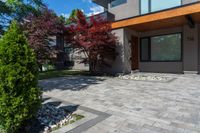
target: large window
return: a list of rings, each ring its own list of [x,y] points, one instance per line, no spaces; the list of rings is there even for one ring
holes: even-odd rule
[[[141,54],[142,52],[141,56],[141,60],[144,61],[148,61],[150,56],[148,55],[150,54],[149,51],[150,53],[149,48],[150,48],[149,45],[150,47],[149,42],[149,38],[145,38],[141,40]]]
[[[180,33],[176,34],[174,34],[159,36],[145,38],[141,39],[141,61],[162,61],[160,62],[169,61],[181,61],[182,57],[182,38]]]
[[[140,10],[141,14],[146,14],[148,13],[157,11],[166,9],[179,6],[182,4],[182,0],[140,0]]]
[[[150,12],[149,6],[150,2],[149,0],[141,0],[140,8],[141,10],[141,14],[146,14]]]
[[[111,0],[110,6],[113,7],[126,3],[127,3],[127,0]]]

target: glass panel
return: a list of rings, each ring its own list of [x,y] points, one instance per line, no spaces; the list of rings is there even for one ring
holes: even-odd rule
[[[127,3],[127,0],[112,0],[110,5],[112,6],[110,7],[114,7],[122,4]]]
[[[141,8],[140,6],[141,10],[141,14],[145,14],[149,13],[149,0],[141,0]]]
[[[141,40],[141,60],[144,61],[148,61],[149,59],[149,39],[147,38],[145,38]]]
[[[151,39],[151,60],[154,61],[180,61],[181,59],[181,34],[172,34],[174,35],[169,35],[153,37]]]
[[[151,12],[157,11],[165,9],[174,7],[182,5],[181,4],[181,0],[151,0]]]

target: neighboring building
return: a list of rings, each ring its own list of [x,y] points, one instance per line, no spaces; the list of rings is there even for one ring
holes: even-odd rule
[[[93,0],[96,4],[103,6],[108,13],[114,15],[113,20],[112,26],[113,30],[119,38],[119,42],[118,51],[119,55],[116,60],[112,67],[106,71],[112,71],[112,73],[129,73],[133,70],[138,70],[142,72],[155,72],[178,73],[199,73],[200,71],[200,4],[200,0]]]
[[[55,68],[58,69],[66,69],[83,70],[89,70],[89,68],[88,64],[82,63],[81,62],[82,59],[86,57],[85,56],[83,53],[80,53],[74,50],[74,49],[70,44],[66,44],[62,36],[57,36],[55,42],[56,40],[56,49],[59,50],[60,50],[56,56],[55,64]]]

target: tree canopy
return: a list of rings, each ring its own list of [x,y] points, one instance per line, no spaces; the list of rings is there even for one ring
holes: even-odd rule
[[[13,133],[24,124],[25,121],[33,117],[37,111],[40,106],[40,98],[41,92],[38,86],[38,70],[35,55],[31,48],[28,45],[27,40],[25,36],[21,30],[20,26],[14,21],[11,25],[9,29],[0,40],[0,128],[2,128],[8,133]]]
[[[0,0],[0,31],[2,32],[4,28],[8,26],[11,21],[12,20],[14,19],[20,22],[26,17],[31,14],[39,14],[41,8],[45,7],[45,5],[42,0]]]
[[[54,45],[55,42],[53,42],[52,37],[56,38],[55,37],[64,33],[64,29],[65,29],[63,22],[59,19],[53,11],[47,9],[43,9],[45,10],[42,10],[40,15],[31,15],[26,18],[28,21],[25,22],[23,26],[28,39],[28,42],[30,46],[34,51],[36,55],[37,59],[37,62],[40,67],[48,60],[52,60],[57,53],[59,52]],[[52,44],[52,42],[53,43],[53,47]]]
[[[76,9],[72,10],[72,11],[69,17],[69,18],[66,19],[66,24],[70,24],[71,23],[76,22],[77,18],[78,12],[83,12],[79,9]]]
[[[81,53],[85,53],[86,57],[85,58],[84,57],[82,62],[89,63],[91,72],[96,73],[98,70],[98,66],[100,69],[104,69],[104,68],[112,65],[112,61],[114,61],[116,57],[117,54],[116,49],[117,41],[118,43],[117,38],[113,32],[112,34],[111,24],[98,15],[90,18],[90,21],[87,20],[84,14],[80,11],[78,11],[77,16],[76,23],[75,25],[71,25],[69,29],[68,30],[70,31],[71,35],[69,44],[71,44]],[[70,38],[66,38],[67,41]]]

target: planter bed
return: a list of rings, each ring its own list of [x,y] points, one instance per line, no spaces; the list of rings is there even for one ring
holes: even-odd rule
[[[83,118],[84,118],[84,116],[76,114],[73,114],[66,110],[62,108],[58,108],[57,106],[50,104],[46,103],[45,105],[44,103],[38,112],[36,118],[33,119],[27,122],[29,126],[24,126],[21,130],[20,128],[19,133],[23,132],[26,133],[49,133],[63,127],[68,125],[69,124],[73,123]]]

